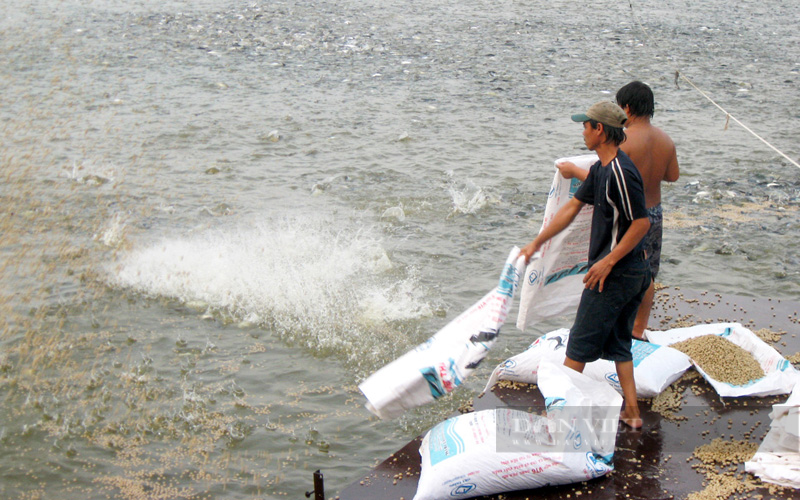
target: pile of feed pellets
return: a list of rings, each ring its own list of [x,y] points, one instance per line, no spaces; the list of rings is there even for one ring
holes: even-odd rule
[[[762,495],[751,495],[754,489],[766,486],[772,495],[783,489],[774,485],[765,485],[759,480],[749,476],[738,466],[751,459],[758,449],[757,444],[746,441],[717,438],[710,443],[696,448],[691,458],[698,461],[691,467],[702,473],[705,477],[703,490],[689,494],[686,500],[724,500],[735,494],[742,495],[746,498],[762,498]]]
[[[764,377],[765,373],[752,354],[739,346],[720,336],[711,334],[700,336],[676,343],[669,346],[686,354],[711,377],[719,381],[739,386]]]

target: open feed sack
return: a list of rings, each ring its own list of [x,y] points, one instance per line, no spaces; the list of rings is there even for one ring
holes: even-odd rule
[[[519,256],[519,248],[514,247],[510,252],[503,268],[498,285],[480,300],[437,332],[427,341],[377,371],[360,384],[359,388],[368,400],[366,407],[374,414],[385,419],[395,418],[408,410],[431,402],[451,392],[463,383],[485,357],[495,342],[510,309],[524,264],[524,256]]]
[[[638,396],[648,398],[659,394],[682,375],[692,365],[689,357],[683,353],[672,348],[634,339],[632,343],[632,350],[634,369],[634,376]],[[500,363],[492,373],[483,392],[489,391],[498,380],[505,380],[535,384],[538,380],[538,370],[540,362],[544,359],[563,364],[570,330],[565,328],[550,332],[535,340],[527,350]],[[600,359],[586,364],[583,373],[594,380],[606,382],[621,394],[621,387],[618,380],[615,362]]]
[[[738,323],[718,323],[698,325],[686,328],[679,328],[663,331],[648,332],[648,339],[658,344],[679,346],[686,341],[699,340],[706,336],[716,336],[729,342],[741,349],[739,354],[723,356],[717,348],[703,354],[701,345],[694,356],[690,356],[695,367],[722,397],[758,396],[770,396],[790,393],[800,378],[800,373],[779,352],[759,338],[750,330]],[[755,363],[760,374],[744,382],[728,383],[725,373],[741,376],[747,363]],[[718,375],[711,375],[710,370]]]
[[[613,471],[613,459],[622,397],[607,384],[593,380],[562,365],[545,361],[541,364],[539,389],[545,398],[547,415],[537,415],[509,408],[490,409],[458,416],[438,424],[424,436],[420,449],[422,467],[415,500],[463,499],[492,494],[586,481]]]
[[[582,279],[588,270],[588,255],[593,207],[586,204],[567,228],[544,244],[540,250],[541,258],[531,259],[525,271],[521,286],[519,311],[516,325],[521,331],[545,319],[572,313],[577,309],[584,286]],[[565,179],[556,168],[552,185],[548,196],[542,225],[542,229],[547,226],[561,207],[571,200],[581,183],[578,179]],[[598,159],[597,155],[592,154],[557,159],[555,164],[565,161],[571,161],[579,167],[588,170]]]

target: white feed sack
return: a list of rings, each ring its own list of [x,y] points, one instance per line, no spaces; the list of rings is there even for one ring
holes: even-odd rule
[[[510,309],[524,264],[524,257],[519,256],[519,247],[511,250],[502,271],[498,286],[435,334],[429,340],[377,371],[360,384],[359,388],[368,400],[366,406],[374,414],[385,419],[395,418],[408,410],[431,402],[451,392],[469,376],[484,358],[495,342]]]
[[[769,482],[792,488],[800,488],[800,391],[797,386],[789,398],[784,404],[773,405],[773,411],[769,414],[772,420],[769,432],[752,459],[744,464],[746,471],[760,477],[762,481]]]
[[[692,365],[689,357],[677,350],[652,343],[639,341],[634,339],[632,343],[632,352],[637,393],[638,397],[653,397],[659,394],[682,375]],[[489,391],[499,379],[527,383],[537,383],[538,379],[537,373],[540,362],[545,359],[560,363],[564,362],[569,333],[569,329],[560,329],[549,333],[535,340],[527,350],[499,364],[492,373],[483,392]],[[583,373],[592,379],[606,382],[621,394],[621,387],[618,379],[614,362],[601,359],[587,364]]]
[[[717,380],[710,376],[700,367],[695,362],[695,367],[722,397],[763,396],[786,394],[790,393],[800,378],[800,373],[779,352],[759,338],[750,330],[738,323],[719,323],[698,325],[691,327],[674,329],[661,332],[648,332],[648,338],[653,342],[664,345],[670,345],[690,339],[711,334],[724,338],[750,353],[762,368],[765,376],[742,385],[734,385]]]
[[[521,287],[519,312],[516,325],[521,331],[545,319],[572,313],[577,309],[584,286],[582,279],[588,270],[588,255],[593,207],[586,204],[570,225],[542,246],[540,259],[531,259],[525,271]],[[553,181],[546,205],[542,226],[542,230],[551,221],[561,207],[571,200],[581,183],[578,179],[565,179],[557,169]],[[569,161],[586,170],[599,159],[595,154],[557,159],[555,163]],[[532,239],[528,234],[522,239]]]
[[[622,398],[605,383],[598,382],[561,365],[543,361],[540,370],[540,389],[547,405],[547,416],[540,416],[509,408],[492,409],[461,415],[440,423],[426,434],[420,448],[422,467],[415,500],[465,499],[480,496],[584,481],[604,475],[613,470],[613,457]]]

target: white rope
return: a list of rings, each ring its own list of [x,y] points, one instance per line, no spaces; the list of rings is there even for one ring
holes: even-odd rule
[[[675,69],[675,84],[677,85],[679,77],[685,81],[722,112],[726,114],[726,119],[725,130],[727,130],[729,121],[732,120],[788,161],[800,169],[800,164],[796,161],[785,154],[747,126],[711,98],[678,69]],[[645,36],[652,45],[655,46],[646,29],[636,17],[632,3],[632,0],[629,0],[632,16]]]

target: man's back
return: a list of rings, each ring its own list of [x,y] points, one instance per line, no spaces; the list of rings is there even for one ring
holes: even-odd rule
[[[667,134],[651,124],[650,119],[654,116],[655,102],[653,93],[649,86],[639,81],[633,81],[619,89],[616,95],[617,102],[627,114],[626,129],[627,140],[619,146],[632,160],[641,174],[644,186],[646,204],[650,226],[644,241],[645,252],[649,259],[651,283],[643,299],[635,320],[633,334],[634,338],[643,338],[649,319],[654,296],[654,280],[659,272],[662,242],[663,212],[661,206],[661,181],[674,182],[679,179],[679,170],[674,143]]]
[[[628,121],[633,122],[625,129],[627,138],[619,147],[631,158],[639,170],[643,180],[647,209],[657,205],[661,202],[661,181],[674,182],[679,178],[679,170],[674,142],[666,133],[649,123],[649,119],[638,117],[633,117]]]

